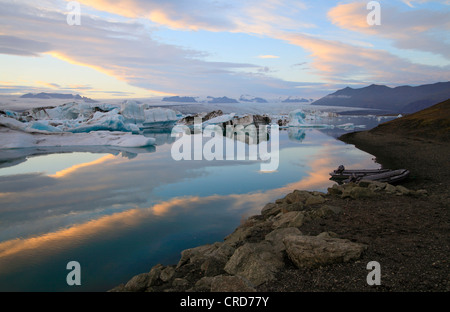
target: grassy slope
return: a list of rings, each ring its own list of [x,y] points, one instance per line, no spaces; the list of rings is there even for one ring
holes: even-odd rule
[[[450,99],[447,100],[415,113],[384,123],[369,131],[375,134],[384,133],[397,134],[411,136],[420,137],[442,141],[450,141]]]

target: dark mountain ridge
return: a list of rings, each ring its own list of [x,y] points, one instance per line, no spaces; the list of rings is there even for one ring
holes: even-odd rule
[[[340,106],[365,108],[372,109],[377,109],[394,113],[413,113],[439,102],[450,98],[450,82],[438,82],[438,83],[416,86],[401,86],[392,88],[384,85],[377,85],[373,84],[366,87],[355,89],[349,87],[339,90],[320,99],[312,103],[312,105]]]

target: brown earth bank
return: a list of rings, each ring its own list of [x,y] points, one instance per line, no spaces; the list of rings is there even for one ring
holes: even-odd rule
[[[450,214],[449,167],[450,144],[445,142],[386,133],[377,130],[372,132],[360,132],[344,135],[341,140],[369,153],[376,156],[376,161],[386,168],[396,169],[405,168],[411,171],[410,177],[402,185],[412,190],[427,189],[427,195],[419,198],[415,197],[380,194],[375,198],[353,200],[349,199],[333,198],[330,202],[344,207],[342,213],[311,221],[298,228],[305,234],[315,235],[326,230],[334,232],[340,237],[369,245],[360,259],[354,262],[331,265],[313,269],[300,269],[292,267],[279,275],[277,281],[263,286],[259,290],[274,291],[450,291]],[[377,261],[381,267],[381,286],[368,286],[366,279],[369,271],[366,266],[369,261]]]
[[[149,291],[153,292],[190,291],[200,291],[316,292],[450,292],[450,214],[449,167],[450,144],[442,139],[446,134],[432,137],[410,132],[393,131],[395,125],[387,127],[383,125],[369,131],[351,133],[343,136],[341,140],[373,155],[382,167],[393,169],[409,169],[411,173],[408,179],[399,186],[382,183],[362,182],[329,188],[327,193],[311,192],[297,190],[262,208],[261,214],[249,218],[223,241],[183,251],[178,264],[166,266],[156,265],[148,272],[136,276],[126,283],[116,287],[111,291]],[[367,265],[374,260],[379,264],[380,285],[369,285],[367,280],[373,277],[374,267]]]

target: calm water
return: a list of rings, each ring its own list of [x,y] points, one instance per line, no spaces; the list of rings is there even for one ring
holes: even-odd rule
[[[171,156],[171,148],[174,139],[168,134],[148,134],[156,137],[158,145],[147,149],[135,149],[121,152],[106,148],[71,152],[60,150],[38,150],[0,151],[0,158],[9,160],[0,164],[0,291],[104,291],[128,280],[134,275],[149,271],[154,264],[177,264],[182,250],[204,244],[220,241],[234,230],[244,218],[259,213],[264,205],[296,189],[324,191],[333,184],[328,173],[341,164],[355,168],[379,168],[371,156],[335,139],[330,131],[291,129],[280,131],[279,141],[280,155],[279,166],[276,172],[260,173],[260,161],[238,160],[208,161],[174,161]],[[74,260],[81,264],[81,286],[67,286],[67,263]]]

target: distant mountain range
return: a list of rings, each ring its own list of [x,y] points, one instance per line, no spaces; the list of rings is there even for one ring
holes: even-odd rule
[[[288,98],[282,101],[282,103],[309,103],[315,101],[312,99],[301,98],[295,97],[288,97]]]
[[[96,101],[87,97],[81,96],[78,94],[75,95],[71,94],[51,93],[46,93],[42,92],[36,94],[28,93],[21,96],[21,98],[45,99],[61,99],[78,100],[82,100],[85,102],[90,103],[94,103],[98,101]]]
[[[183,97],[177,96],[172,96],[170,97],[165,97],[161,100],[167,102],[172,102],[189,103],[197,103],[196,99],[195,97],[181,96]]]
[[[366,87],[355,89],[348,87],[337,91],[313,102],[312,105],[339,106],[364,108],[376,110],[381,110],[389,112],[406,114],[413,113],[450,98],[450,82],[439,82],[437,83],[424,85],[412,87],[413,86],[401,86],[392,88],[384,85],[377,85],[373,84]]]
[[[186,96],[175,96],[165,97],[161,100],[165,102],[184,103],[214,103],[212,104],[221,103],[267,103],[271,102],[292,103],[299,103],[308,104],[314,101],[313,99],[308,99],[300,97],[293,96],[283,99],[268,100],[261,97],[254,96],[245,94],[240,96],[238,100],[226,96],[220,97],[216,97],[208,96],[205,98]]]

